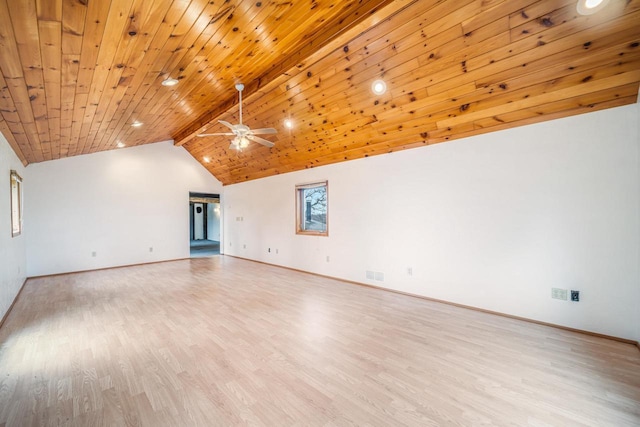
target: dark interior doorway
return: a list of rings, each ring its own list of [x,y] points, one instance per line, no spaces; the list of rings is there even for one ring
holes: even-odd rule
[[[216,255],[220,254],[221,207],[219,194],[198,193],[190,192],[189,202],[190,234],[190,257],[203,257]]]

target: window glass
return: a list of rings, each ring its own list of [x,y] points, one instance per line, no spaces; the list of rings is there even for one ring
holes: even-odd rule
[[[328,235],[328,190],[327,181],[318,183],[300,185],[296,186],[297,212],[297,234]]]
[[[15,171],[11,171],[10,174],[11,200],[11,214],[12,236],[13,237],[20,235],[22,230],[22,179]]]

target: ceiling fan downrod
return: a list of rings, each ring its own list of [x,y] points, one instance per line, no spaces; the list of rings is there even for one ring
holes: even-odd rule
[[[236,84],[235,87],[238,90],[239,94],[239,124],[243,124],[243,120],[242,101],[242,92],[244,89],[244,85],[242,84]]]

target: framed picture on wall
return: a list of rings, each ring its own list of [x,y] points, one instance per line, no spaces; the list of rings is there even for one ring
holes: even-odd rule
[[[11,208],[11,215],[12,237],[20,235],[22,231],[22,207],[23,203],[22,192],[22,179],[15,170],[11,170],[10,175]]]

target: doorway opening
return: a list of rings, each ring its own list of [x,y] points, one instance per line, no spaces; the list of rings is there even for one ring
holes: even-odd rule
[[[220,196],[216,194],[199,193],[189,192],[190,243],[190,257],[208,257],[220,254],[221,228],[221,213]]]

